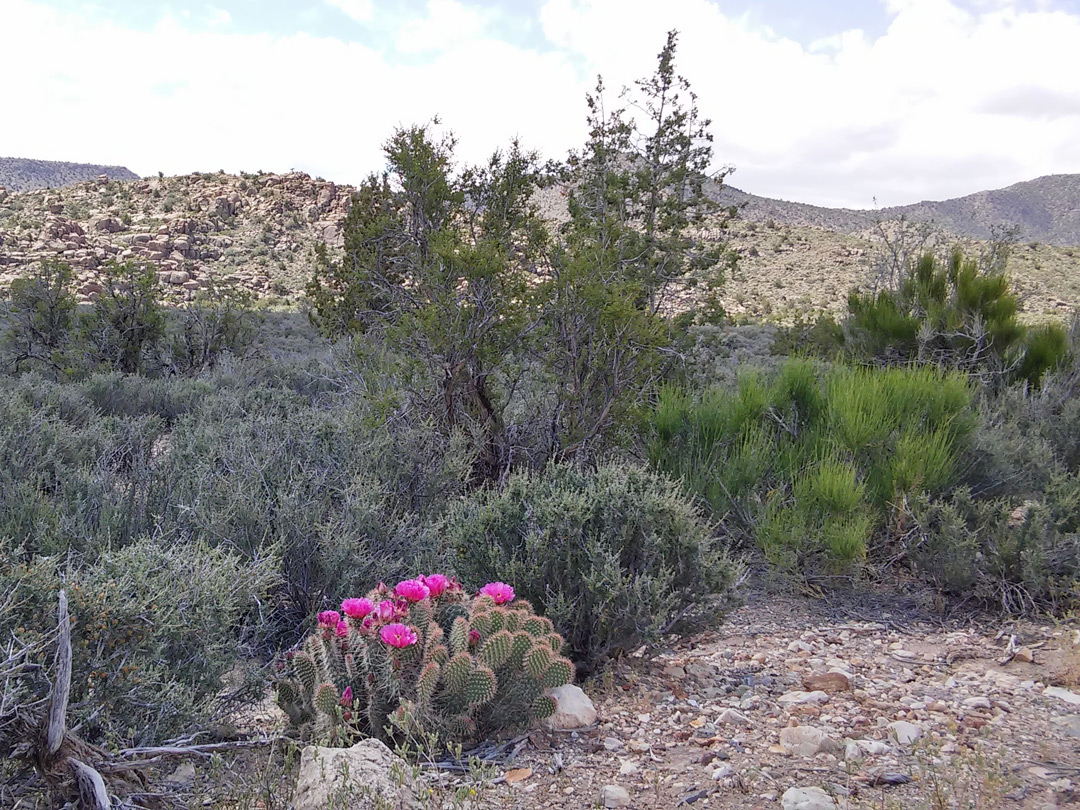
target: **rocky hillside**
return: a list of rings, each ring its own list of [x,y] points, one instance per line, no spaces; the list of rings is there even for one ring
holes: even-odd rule
[[[0,157],[0,188],[5,188],[10,191],[25,191],[48,188],[57,188],[105,176],[114,180],[138,180],[139,176],[125,167]]]
[[[166,288],[179,298],[189,298],[212,279],[237,283],[263,296],[295,301],[310,275],[315,243],[341,244],[341,226],[353,188],[311,178],[305,174],[235,176],[221,173],[191,175],[124,182],[102,178],[59,189],[10,194],[0,191],[0,288],[43,259],[60,259],[75,267],[81,297],[86,301],[99,290],[98,275],[109,261],[137,260],[154,263]]]
[[[948,232],[961,236],[982,239],[991,238],[991,227],[1001,224],[1020,226],[1022,239],[1063,246],[1080,244],[1080,174],[1047,176],[1000,189],[980,192],[959,198],[942,201],[929,201],[877,210],[833,209],[760,197],[729,186],[713,188],[711,196],[726,205],[741,205],[745,220],[761,223],[774,222],[789,225],[821,228],[845,234],[856,234],[871,228],[878,219],[893,220],[901,217],[920,222],[931,221]]]
[[[0,289],[42,259],[61,259],[75,267],[83,301],[97,293],[100,272],[109,261],[130,259],[153,262],[174,299],[190,298],[212,278],[239,283],[262,296],[296,304],[311,273],[314,247],[318,242],[341,246],[341,227],[354,188],[295,173],[286,175],[217,173],[123,181],[103,177],[61,188],[14,193],[0,189]],[[724,307],[733,315],[788,320],[824,309],[841,309],[850,288],[871,282],[875,239],[872,214],[770,200],[725,187],[719,193],[724,202],[744,204],[741,218],[725,230],[716,230],[708,236],[730,242],[740,253],[739,268],[724,288]],[[1075,229],[1080,242],[1080,210],[1080,176],[1062,176],[942,203],[925,203],[946,212],[935,221],[969,241],[969,249],[977,251],[980,232],[965,223],[963,211],[977,210],[985,223],[1023,210],[1031,223],[1037,210],[1062,241]],[[1080,302],[1080,249],[1028,235],[1012,256],[1011,269],[1029,318],[1066,317]],[[555,221],[565,216],[565,189],[546,190],[539,201],[544,214]],[[933,212],[911,206],[888,211],[915,219]]]

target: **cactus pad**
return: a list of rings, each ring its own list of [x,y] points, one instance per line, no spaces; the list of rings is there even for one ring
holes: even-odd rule
[[[462,694],[465,689],[467,680],[472,667],[472,659],[466,652],[462,652],[450,660],[442,669],[442,678],[449,692],[456,694]]]
[[[469,628],[467,619],[464,617],[459,617],[454,620],[450,633],[450,649],[455,655],[467,649]]]
[[[524,661],[524,668],[529,677],[536,679],[540,679],[552,663],[552,656],[550,651],[547,646],[535,646],[526,653]]]
[[[497,685],[494,673],[488,668],[480,666],[468,674],[463,695],[469,706],[477,706],[488,702],[495,696]]]
[[[437,662],[430,662],[425,667],[418,678],[416,687],[417,699],[417,703],[421,705],[427,705],[431,702],[439,682],[440,666]]]
[[[529,710],[530,717],[534,720],[540,720],[551,716],[557,711],[557,703],[555,699],[548,695],[540,695],[532,703]]]
[[[322,683],[315,692],[314,701],[314,706],[320,713],[332,716],[336,715],[337,710],[339,703],[339,697],[337,689],[331,684],[327,683]]]
[[[571,682],[574,675],[573,665],[570,661],[564,658],[557,658],[545,671],[540,680],[541,685],[545,688],[554,688]]]
[[[511,654],[514,638],[510,633],[504,630],[492,635],[479,650],[479,660],[489,667],[496,668],[502,665]]]
[[[293,659],[292,663],[293,669],[301,683],[304,685],[309,692],[314,690],[317,678],[317,672],[315,664],[311,657],[305,653],[299,653]]]

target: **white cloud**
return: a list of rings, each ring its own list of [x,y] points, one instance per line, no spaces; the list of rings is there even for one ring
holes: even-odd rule
[[[373,0],[325,0],[330,5],[337,8],[356,21],[361,22],[366,22],[372,19],[374,12],[374,7]]]
[[[380,147],[394,127],[438,116],[459,135],[461,159],[476,162],[514,136],[558,158],[584,138],[584,94],[600,72],[613,92],[651,70],[668,28],[681,30],[678,67],[692,82],[704,113],[712,118],[718,165],[732,163],[738,170],[732,181],[749,191],[817,203],[865,206],[947,197],[1056,172],[1080,172],[1080,115],[1074,114],[1080,89],[1074,54],[1080,49],[1080,16],[1007,3],[967,12],[948,0],[888,0],[891,25],[876,40],[859,31],[842,31],[809,47],[723,15],[711,0],[672,0],[629,7],[625,0],[546,0],[538,20],[549,46],[544,50],[511,45],[494,34],[503,20],[458,0],[429,0],[423,13],[393,31],[399,53],[333,38],[239,34],[226,26],[197,31],[188,20],[166,17],[150,32],[125,29],[94,16],[60,12],[30,0],[1,0],[0,29],[7,33],[0,54],[0,93],[6,117],[19,123],[0,129],[0,154],[125,164],[139,173],[300,168],[341,182],[355,182],[381,164]],[[326,0],[362,20],[373,11],[367,0]]]
[[[440,50],[445,51],[477,38],[482,32],[486,24],[485,15],[475,8],[470,8],[455,0],[430,0],[427,4],[427,17],[408,20],[402,25],[397,38],[397,50],[407,53],[417,53]]]

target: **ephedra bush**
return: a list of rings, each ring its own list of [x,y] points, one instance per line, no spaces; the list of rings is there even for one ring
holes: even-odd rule
[[[810,574],[827,570],[856,573],[874,548],[884,556],[895,552],[911,520],[911,501],[924,493],[940,494],[952,486],[958,475],[960,461],[975,425],[972,387],[963,375],[930,367],[859,368],[818,366],[806,361],[790,361],[770,380],[754,374],[743,375],[736,389],[715,389],[700,395],[674,388],[664,390],[649,418],[648,455],[658,468],[679,479],[719,516],[726,515],[725,528],[743,546],[757,546],[778,568]]]

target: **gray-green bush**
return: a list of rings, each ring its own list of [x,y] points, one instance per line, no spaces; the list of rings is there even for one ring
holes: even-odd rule
[[[631,464],[609,463],[589,473],[569,465],[551,465],[541,472],[513,474],[502,489],[484,489],[453,506],[444,523],[442,532],[455,551],[454,564],[459,575],[470,585],[503,580],[552,620],[568,644],[576,663],[588,670],[610,653],[634,648],[679,624],[716,616],[717,606],[729,597],[739,568],[713,538],[711,528],[673,480]]]

